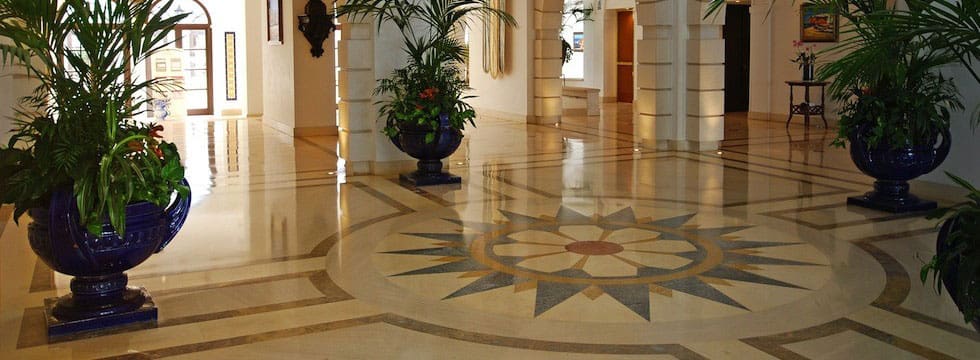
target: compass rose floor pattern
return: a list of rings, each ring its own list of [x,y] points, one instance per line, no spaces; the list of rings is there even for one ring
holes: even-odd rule
[[[855,170],[845,152],[825,146],[833,132],[733,118],[721,152],[660,151],[638,147],[628,109],[606,104],[601,118],[566,118],[559,127],[517,124],[485,117],[447,164],[465,180],[463,186],[416,189],[397,183],[395,175],[348,174],[337,154],[337,137],[290,138],[254,120],[205,120],[171,124],[167,136],[182,147],[195,197],[192,216],[169,248],[129,273],[132,284],[147,287],[161,310],[157,327],[107,332],[49,343],[43,328],[42,299],[66,293],[69,279],[51,272],[31,254],[24,227],[14,225],[9,207],[0,209],[0,359],[598,359],[980,359],[980,337],[962,318],[949,298],[917,280],[919,266],[934,252],[935,224],[917,215],[896,215],[845,206],[845,197],[867,191],[872,181]],[[947,187],[916,182],[915,192],[950,205],[958,193]]]

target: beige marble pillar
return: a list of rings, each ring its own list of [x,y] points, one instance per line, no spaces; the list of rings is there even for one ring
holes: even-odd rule
[[[724,101],[725,79],[725,41],[723,37],[723,28],[725,17],[724,9],[715,16],[705,18],[704,14],[708,3],[700,1],[686,1],[688,20],[687,59],[686,63],[687,83],[686,139],[689,150],[705,151],[717,149],[720,142],[724,137],[724,123],[725,107]]]
[[[562,16],[563,0],[535,0],[534,18],[534,121],[538,123],[550,124],[560,122],[562,110],[561,99],[562,88],[561,75],[562,70],[561,55],[561,42],[559,38]]]
[[[634,125],[639,145],[658,149],[709,150],[716,148],[723,136],[724,114],[724,41],[722,37],[723,11],[716,17],[703,19],[706,2],[694,0],[636,0],[635,16],[637,28],[634,115]]]
[[[637,29],[635,81],[634,124],[638,143],[644,147],[657,148],[671,148],[683,134],[677,123],[678,116],[676,103],[678,99],[677,92],[682,82],[679,72],[679,64],[683,64],[683,58],[678,43],[684,19],[678,17],[678,6],[684,0],[637,0],[634,16]]]
[[[339,46],[339,122],[340,156],[347,161],[347,173],[369,173],[375,157],[375,138],[377,117],[373,103],[372,93],[376,82],[374,68],[374,41],[375,25],[368,19],[355,23],[349,22],[347,18],[341,18],[342,28]]]

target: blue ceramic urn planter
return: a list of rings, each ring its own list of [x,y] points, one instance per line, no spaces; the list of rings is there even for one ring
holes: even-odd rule
[[[99,236],[92,235],[78,223],[79,216],[74,196],[70,191],[58,191],[53,194],[48,209],[37,208],[29,211],[33,221],[28,230],[31,247],[41,260],[53,270],[73,277],[70,284],[71,293],[60,298],[46,299],[45,305],[48,334],[52,338],[140,323],[152,325],[157,320],[157,310],[146,289],[127,287],[128,279],[124,272],[140,264],[169,244],[184,224],[190,208],[191,196],[180,197],[166,210],[148,202],[133,203],[126,207],[126,219],[127,233],[123,239],[106,220]]]
[[[423,186],[461,183],[461,178],[443,171],[443,165],[442,160],[451,155],[457,150],[464,136],[460,130],[452,128],[449,124],[448,115],[440,115],[440,128],[436,132],[435,140],[429,143],[425,142],[427,134],[431,133],[430,129],[413,126],[399,126],[399,134],[392,140],[399,149],[418,160],[417,171],[401,175],[400,179],[415,186]]]
[[[850,136],[850,155],[855,164],[863,173],[876,179],[874,190],[862,196],[848,198],[848,203],[873,209],[895,213],[915,212],[935,209],[938,205],[933,201],[923,200],[910,193],[908,181],[933,171],[944,161],[950,151],[951,137],[948,129],[943,131],[941,142],[938,135],[933,141],[934,145],[896,147],[886,143],[881,143],[876,147],[870,147],[866,140],[865,132],[868,127],[863,127]]]

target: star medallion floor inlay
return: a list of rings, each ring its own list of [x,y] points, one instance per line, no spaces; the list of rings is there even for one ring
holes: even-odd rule
[[[341,242],[332,254],[341,266],[329,270],[340,286],[358,298],[377,299],[377,306],[413,318],[453,327],[457,321],[439,321],[446,314],[457,312],[465,318],[488,318],[463,325],[473,331],[497,333],[491,323],[518,322],[524,330],[558,328],[565,322],[588,323],[622,332],[669,338],[684,331],[665,333],[655,324],[686,330],[703,329],[706,337],[731,337],[741,324],[772,322],[759,336],[778,330],[782,325],[819,324],[824,314],[828,319],[862,303],[858,299],[872,299],[885,278],[873,266],[874,260],[851,245],[833,242],[813,232],[812,241],[769,225],[759,225],[723,215],[718,211],[690,209],[682,205],[630,199],[601,198],[566,202],[559,200],[471,203],[424,214],[415,214],[375,224]],[[850,273],[868,271],[863,281],[829,284],[835,273]],[[826,252],[851,252],[852,264],[829,262]],[[801,307],[815,310],[807,318],[793,315]],[[421,314],[411,309],[420,306],[438,308]],[[551,340],[572,341],[555,334],[543,336]],[[371,262],[354,260],[369,255]],[[763,329],[743,328],[749,333]]]
[[[760,249],[791,246],[798,252],[814,253],[815,249],[802,243],[751,241],[732,235],[752,226],[704,228],[689,223],[696,213],[660,219],[637,219],[632,207],[627,207],[607,216],[589,216],[562,206],[555,215],[535,217],[499,210],[508,220],[503,225],[443,219],[479,233],[402,233],[392,237],[397,241],[406,236],[430,240],[429,247],[386,252],[390,254],[425,256],[441,256],[439,264],[391,276],[414,276],[442,273],[457,273],[474,281],[442,298],[446,300],[512,286],[515,291],[536,291],[534,315],[539,316],[577,295],[584,295],[593,301],[605,294],[646,320],[651,320],[650,295],[670,297],[676,292],[747,311],[751,310],[715,287],[736,287],[742,283],[780,287],[805,291],[811,289],[751,272],[761,270],[760,265],[809,266],[806,271],[827,272],[822,264],[767,256]]]

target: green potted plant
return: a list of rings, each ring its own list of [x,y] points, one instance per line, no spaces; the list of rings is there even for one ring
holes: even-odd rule
[[[418,171],[402,175],[403,180],[419,186],[462,182],[460,178],[443,172],[441,160],[452,154],[461,143],[466,124],[475,125],[476,111],[465,101],[473,96],[463,95],[470,88],[462,73],[466,65],[467,47],[461,40],[462,31],[475,22],[494,17],[509,25],[515,24],[514,19],[502,10],[491,7],[485,0],[350,0],[337,9],[338,16],[347,16],[355,21],[373,15],[379,32],[383,24],[392,24],[398,29],[404,44],[404,50],[408,58],[405,66],[395,69],[388,78],[380,79],[374,95],[387,97],[381,103],[380,114],[386,121],[384,132],[398,148],[418,160]]]
[[[948,176],[956,183],[968,191],[967,202],[935,211],[929,218],[941,220],[941,226],[937,241],[937,252],[928,263],[923,266],[920,275],[923,283],[927,282],[929,273],[933,272],[935,288],[941,293],[944,285],[964,316],[964,320],[980,332],[980,258],[980,191],[967,181],[947,172]]]
[[[145,290],[127,287],[126,272],[166,246],[183,224],[190,205],[190,193],[176,146],[161,139],[162,126],[133,120],[148,102],[143,93],[172,85],[162,79],[134,80],[129,70],[143,65],[152,53],[168,45],[167,35],[184,16],[164,17],[173,0],[161,2],[129,0],[0,0],[0,36],[10,40],[0,46],[4,66],[21,68],[38,84],[32,94],[20,100],[16,128],[8,143],[0,146],[0,203],[14,205],[16,221],[28,212],[33,219],[28,232],[33,251],[53,270],[73,276],[71,294],[46,302],[49,335],[55,336],[156,319],[156,309]]]
[[[894,3],[883,0],[811,0],[814,4],[834,10],[847,21],[843,29],[845,40],[824,53],[840,55],[838,59],[821,65],[817,75],[818,79],[833,79],[829,89],[833,99],[842,104],[838,136],[834,144],[842,147],[849,144],[852,159],[861,171],[876,179],[873,191],[861,196],[849,198],[847,203],[892,212],[904,212],[930,210],[936,208],[936,202],[922,200],[909,193],[908,181],[934,170],[945,160],[951,145],[949,122],[952,113],[963,109],[961,97],[951,78],[942,74],[942,67],[957,62],[969,63],[976,58],[977,50],[965,50],[959,45],[952,45],[947,39],[968,39],[971,35],[953,36],[941,27],[918,22],[933,4],[941,3],[952,4],[947,0],[931,1],[909,0],[910,10],[903,10]],[[975,14],[951,19],[976,31],[976,11],[976,4],[970,6]],[[712,0],[708,12],[719,10],[723,2]]]

